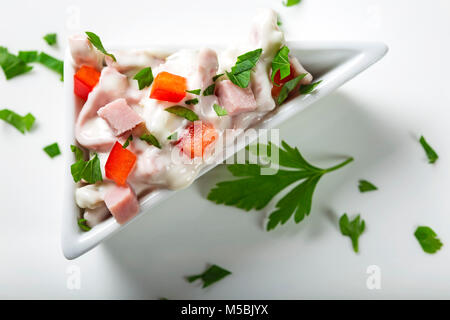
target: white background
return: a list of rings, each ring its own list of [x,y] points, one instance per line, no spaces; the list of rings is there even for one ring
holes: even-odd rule
[[[336,155],[352,155],[356,162],[322,179],[315,193],[311,215],[299,225],[290,223],[270,233],[264,231],[262,225],[265,212],[247,212],[210,203],[205,196],[216,181],[226,178],[224,167],[215,170],[94,250],[74,261],[66,261],[60,249],[60,231],[62,179],[69,169],[63,166],[62,158],[49,159],[41,147],[58,140],[65,129],[61,120],[64,114],[63,85],[56,74],[38,66],[29,74],[7,81],[0,72],[0,108],[10,108],[22,114],[32,112],[37,118],[35,129],[25,136],[6,124],[0,123],[1,154],[0,161],[0,298],[151,298],[166,297],[170,299],[270,298],[281,299],[316,298],[450,298],[450,143],[449,139],[450,93],[448,80],[450,69],[450,2],[446,0],[305,0],[296,7],[284,8],[280,0],[124,1],[28,1],[12,1],[0,20],[0,45],[6,46],[12,51],[38,49],[62,58],[65,45],[63,39],[73,26],[67,23],[69,13],[80,9],[80,30],[91,30],[102,36],[104,43],[131,44],[194,42],[229,42],[239,36],[258,7],[270,7],[279,11],[288,40],[378,40],[388,43],[390,51],[384,59],[334,93],[281,126],[281,138],[298,147],[312,163],[325,166],[336,163]],[[367,229],[360,239],[360,255],[352,251],[349,239],[340,235],[336,221],[344,211],[352,215],[360,213],[366,221]],[[186,283],[182,277],[203,271],[208,263],[215,263],[232,271],[233,275],[205,290],[198,285]],[[412,234],[418,225],[428,225],[435,230],[445,244],[435,256],[424,253]],[[429,165],[417,139],[423,133],[441,157],[435,165]],[[377,264],[381,270],[381,290],[368,290],[366,268]],[[67,269],[77,265],[81,271],[81,290],[67,289]],[[377,192],[360,194],[356,186],[359,178],[369,179],[380,188]],[[41,38],[47,32],[58,32],[60,49],[49,48]]]

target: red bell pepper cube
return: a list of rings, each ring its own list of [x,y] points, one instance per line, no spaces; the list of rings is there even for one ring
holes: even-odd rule
[[[210,124],[206,124],[201,121],[196,121],[189,126],[187,134],[180,139],[180,147],[183,152],[192,159],[196,157],[203,157],[206,148],[212,144],[216,140],[217,136],[217,132],[214,127]]]
[[[295,78],[296,75],[295,74],[296,72],[293,66],[291,64],[290,69],[290,75],[282,79],[280,79],[280,73],[279,69],[275,75],[274,80],[274,81],[276,85],[273,85],[272,92],[272,96],[276,98],[279,94],[284,84],[285,83]]]
[[[106,177],[116,182],[117,184],[122,186],[126,184],[127,179],[136,162],[136,155],[132,152],[127,149],[124,149],[120,143],[116,142],[111,151],[107,160],[105,167],[105,171]]]
[[[164,101],[172,102],[176,103],[181,101],[186,96],[187,82],[186,78],[166,72],[160,72],[156,77],[153,83],[150,98],[159,100]]]
[[[89,66],[83,66],[74,74],[74,92],[76,95],[84,100],[87,100],[89,94],[97,84],[99,81],[100,76],[100,72],[94,68]]]

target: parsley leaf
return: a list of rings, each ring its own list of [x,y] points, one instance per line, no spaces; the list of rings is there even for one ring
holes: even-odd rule
[[[212,84],[206,88],[203,92],[203,96],[206,96],[213,95],[215,90],[215,83]]]
[[[439,157],[432,147],[429,145],[423,136],[421,136],[419,141],[425,151],[428,158],[430,164],[432,164],[436,162],[436,161]]]
[[[83,152],[78,147],[71,145],[71,150],[75,153],[76,161],[75,163],[71,165],[71,173],[75,182],[79,182],[82,179],[91,184],[95,183],[98,181],[103,181],[102,176],[100,165],[100,161],[97,154],[95,153],[93,158],[88,161],[83,160]]]
[[[10,53],[7,48],[0,46],[0,65],[4,73],[7,80],[19,75],[29,72],[33,67],[28,65],[23,60],[16,56]]]
[[[213,106],[214,110],[218,116],[224,116],[228,115],[228,113],[226,109],[217,104],[214,104]]]
[[[57,42],[57,34],[55,33],[48,33],[50,34],[46,34],[43,38],[47,43],[47,44],[51,46],[56,44]]]
[[[299,83],[306,75],[307,74],[302,74],[292,79],[285,83],[282,87],[279,95],[277,99],[277,103],[280,105],[286,100],[290,92],[292,92]]]
[[[237,57],[237,61],[235,65],[231,68],[231,72],[226,73],[231,82],[238,86],[242,88],[247,88],[250,81],[251,71],[256,65],[262,53],[262,49],[256,49],[256,50],[248,52],[244,54]]]
[[[359,190],[361,193],[366,192],[378,190],[378,188],[374,185],[368,181],[366,180],[359,180],[359,187],[358,185]]]
[[[151,67],[147,67],[139,71],[133,78],[134,79],[138,81],[139,90],[143,90],[142,89],[151,85],[154,79],[154,78]]]
[[[61,75],[61,81],[63,81],[63,77],[64,67],[63,61],[55,58],[43,52],[41,52],[38,58],[38,62]]]
[[[54,143],[43,148],[43,150],[47,153],[49,157],[53,158],[61,154],[61,152],[59,148],[58,143],[54,142],[56,143]]]
[[[243,209],[247,211],[254,209],[261,210],[278,194],[284,189],[293,183],[301,181],[298,185],[277,202],[275,211],[269,214],[267,226],[268,231],[287,221],[293,216],[296,223],[302,221],[311,211],[313,193],[318,182],[323,175],[336,170],[351,162],[354,158],[350,158],[339,164],[327,169],[322,169],[311,165],[304,159],[297,148],[293,148],[283,141],[281,148],[271,143],[267,145],[258,144],[258,150],[266,150],[269,157],[277,151],[279,157],[278,164],[282,167],[290,168],[295,170],[280,169],[273,175],[261,175],[262,166],[258,164],[234,164],[226,166],[232,175],[241,179],[220,182],[208,194],[208,199],[219,204],[223,204]]]
[[[85,32],[88,37],[88,39],[94,47],[98,49],[99,51],[108,56],[110,56],[116,63],[116,59],[114,55],[110,53],[107,52],[103,46],[103,45],[99,37],[99,36],[92,32],[87,32],[89,31]]]
[[[191,283],[199,279],[201,279],[203,283],[203,289],[222,279],[231,274],[231,272],[221,267],[216,265],[212,265],[212,266],[208,268],[205,272],[201,273],[201,274],[189,276],[186,278],[189,283]]]
[[[167,137],[167,140],[173,140],[171,141],[176,140],[177,140],[178,136],[178,134],[179,133],[175,132],[173,133]]]
[[[437,238],[437,234],[429,227],[425,226],[419,226],[416,230],[414,234],[419,243],[424,251],[428,253],[432,254],[438,251],[443,245],[441,241]]]
[[[213,81],[214,82],[219,78],[225,74],[223,73],[215,75],[212,79]]]
[[[129,145],[131,140],[132,142],[133,138],[133,137],[130,133],[130,135],[125,142],[122,147],[124,149],[126,149]]]
[[[38,60],[38,51],[19,51],[18,56],[20,59],[26,63],[37,62]]]
[[[182,106],[177,105],[165,109],[165,111],[169,112],[184,118],[190,121],[195,121],[199,120],[199,118],[197,114],[193,111],[189,109]]]
[[[285,5],[287,7],[295,5],[300,3],[302,1],[300,0],[285,0],[283,1],[283,5]]]
[[[87,221],[88,220],[80,218],[82,219],[78,219],[78,225],[82,231],[86,232],[92,229],[87,225]]]
[[[194,90],[186,90],[186,92],[197,95],[200,95],[201,91],[201,89],[196,89]]]
[[[35,117],[30,113],[26,114],[25,116],[21,116],[13,111],[8,109],[4,109],[0,110],[0,119],[3,120],[13,126],[23,134],[27,131],[30,131],[35,121]]]
[[[279,70],[280,74],[280,81],[290,75],[290,64],[288,55],[289,53],[289,49],[287,46],[283,46],[277,53],[274,58],[272,62],[272,82],[274,82],[274,77]]]
[[[140,140],[147,142],[147,143],[156,147],[159,149],[161,149],[161,146],[159,142],[155,136],[150,133],[146,134],[142,134],[144,135],[140,136]]]
[[[340,230],[342,234],[342,235],[350,237],[354,251],[358,252],[359,248],[358,247],[358,240],[360,235],[364,232],[365,228],[365,221],[361,219],[360,218],[360,214],[351,221],[349,219],[346,213],[344,213],[341,217],[339,221]]]
[[[190,105],[194,105],[198,104],[199,101],[198,98],[194,98],[194,99],[187,100],[186,99],[185,104]]]
[[[302,85],[299,90],[300,94],[307,94],[312,93],[315,89],[322,81],[321,79],[320,81],[306,85]]]

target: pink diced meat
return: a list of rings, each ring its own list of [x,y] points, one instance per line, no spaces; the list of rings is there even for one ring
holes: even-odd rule
[[[106,205],[108,209],[114,217],[119,224],[124,224],[135,216],[139,211],[139,204],[136,196],[132,189],[128,186],[119,186],[115,185],[105,193],[104,200]]]
[[[105,120],[113,130],[116,136],[120,135],[125,132],[132,129],[137,125],[143,122],[143,120],[127,103],[125,99],[121,98],[113,101],[98,110],[98,115]]]
[[[245,88],[241,88],[237,86],[228,80],[217,82],[215,94],[218,96],[219,103],[222,107],[226,109],[229,115],[234,115],[245,112],[249,112],[255,110],[257,106],[254,95],[250,87]]]

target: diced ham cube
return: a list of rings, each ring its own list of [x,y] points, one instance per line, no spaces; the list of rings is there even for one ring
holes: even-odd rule
[[[108,209],[114,217],[119,224],[123,224],[127,222],[137,215],[139,211],[139,204],[136,196],[133,190],[127,185],[125,186],[115,186],[108,190],[105,194],[104,200],[106,205]]]
[[[241,88],[237,86],[228,80],[217,82],[215,94],[218,96],[219,103],[222,107],[226,109],[229,115],[234,115],[245,112],[249,112],[255,110],[257,106],[254,95],[250,87],[245,88]]]
[[[127,131],[133,129],[137,125],[143,122],[143,120],[127,103],[125,99],[121,98],[109,103],[103,107],[98,110],[98,115],[102,118],[107,121],[110,126],[113,130],[116,136],[118,136]]]

